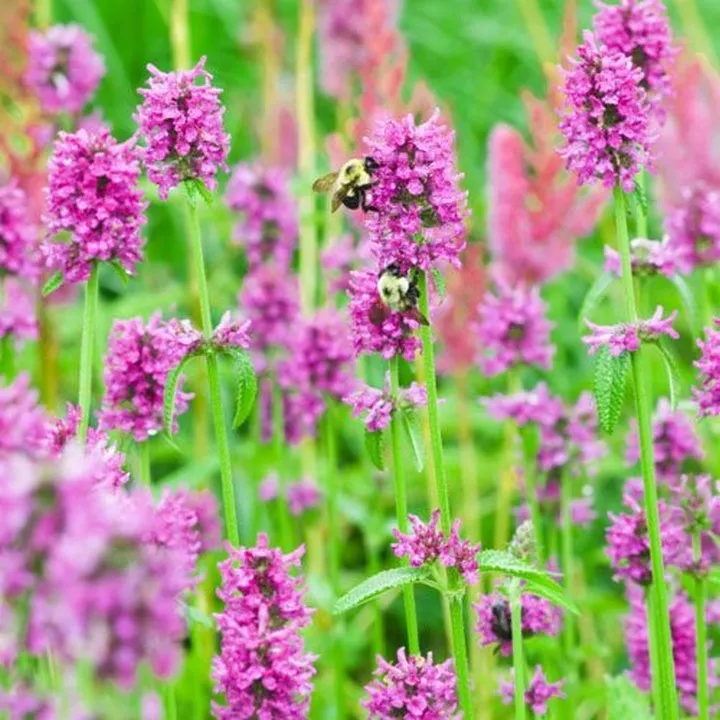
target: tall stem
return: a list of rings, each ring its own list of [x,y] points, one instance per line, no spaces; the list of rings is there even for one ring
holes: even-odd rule
[[[446,536],[450,535],[452,522],[441,432],[439,421],[436,373],[432,331],[430,326],[421,326],[421,335],[428,402],[428,413],[431,442],[431,463],[432,475],[435,479],[439,501],[442,529]],[[470,676],[467,652],[464,610],[464,593],[456,593],[450,598],[450,612],[453,652],[457,676],[459,704],[465,718],[473,718],[473,711],[470,687]],[[426,318],[430,318],[429,297],[429,285],[426,272],[421,272],[419,280],[420,302],[420,311]],[[451,590],[457,591],[461,589],[463,582],[455,568],[450,568],[448,574]]]
[[[695,595],[694,599],[695,609],[696,641],[697,685],[698,720],[709,720],[708,662],[706,612],[707,590],[707,578],[700,574],[699,565],[701,558],[701,535],[697,530],[693,535],[693,552],[694,562],[698,573],[695,579]]]
[[[139,480],[141,484],[149,488],[152,484],[151,465],[149,443],[149,438],[144,441],[137,444]]]
[[[526,720],[527,712],[525,697],[525,674],[526,670],[523,649],[522,624],[522,594],[520,586],[516,580],[511,580],[509,596],[511,615],[512,651],[514,675],[514,696],[515,720]]]
[[[277,528],[281,547],[287,552],[291,551],[293,542],[291,518],[289,514],[287,492],[287,481],[284,463],[285,441],[285,429],[283,399],[281,388],[276,380],[273,386],[272,396],[273,436],[273,450],[275,466],[278,479],[278,488],[276,501],[277,519]]]
[[[234,546],[239,546],[239,535],[229,446],[222,405],[217,356],[212,352],[205,356],[207,369],[210,401],[214,425],[217,450],[220,463],[222,494],[227,537]],[[203,332],[208,339],[211,335],[213,330],[208,289],[205,271],[201,235],[197,208],[193,202],[188,199],[190,224],[190,249],[193,256],[197,279]]]
[[[396,503],[396,513],[398,528],[401,533],[408,534],[408,528],[407,486],[402,461],[402,453],[400,429],[400,424],[398,418],[393,416],[390,427],[392,463]],[[409,648],[411,655],[417,655],[420,651],[417,615],[413,587],[411,583],[403,588],[403,595]],[[391,391],[394,399],[399,395],[399,361],[397,357],[393,357],[390,361]],[[404,557],[404,564],[408,565],[408,559]]]
[[[531,425],[519,430],[522,444],[523,466],[523,472],[525,487],[533,530],[539,568],[545,568],[546,560],[546,552],[543,529],[543,520],[540,510],[536,483],[537,457],[535,452],[530,450],[530,433],[536,433],[537,429]]]
[[[86,285],[85,296],[79,377],[79,403],[81,414],[78,430],[78,437],[81,443],[85,442],[89,425],[92,396],[92,377],[96,326],[99,290],[99,265],[95,263]]]
[[[560,478],[561,528],[561,553],[564,584],[569,597],[573,597],[573,543],[571,510],[572,488],[571,481],[567,474],[563,474]],[[566,613],[563,626],[564,628],[563,635],[565,655],[568,662],[573,648],[575,631],[574,619],[571,613]]]
[[[189,10],[188,5],[188,0],[172,0],[170,23],[171,42],[173,53],[173,59],[175,67],[179,69],[188,69],[191,61],[190,54]]]
[[[650,645],[655,644],[657,665],[653,670],[653,685],[658,684],[657,695],[661,706],[657,709],[659,720],[677,720],[678,710],[668,603],[663,560],[658,506],[649,391],[648,384],[649,375],[643,346],[631,355],[631,362],[637,414],[641,464],[653,579],[650,590],[653,596],[651,606],[655,622],[649,637]],[[614,190],[615,212],[619,250],[622,262],[622,277],[626,306],[626,323],[638,323],[638,316],[632,274],[625,199],[622,189],[618,186]]]

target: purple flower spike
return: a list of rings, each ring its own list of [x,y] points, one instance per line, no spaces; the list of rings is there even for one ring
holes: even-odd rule
[[[537,365],[549,370],[555,349],[550,343],[550,332],[552,325],[545,317],[546,308],[537,288],[530,289],[520,286],[514,288],[503,282],[497,282],[497,293],[487,293],[479,308],[480,319],[474,326],[479,350],[477,361],[484,374],[494,376],[518,365]]]
[[[247,320],[243,321],[233,318],[231,311],[226,311],[223,315],[220,322],[215,329],[211,338],[211,344],[216,350],[225,351],[235,348],[248,349],[251,343],[249,333],[251,326],[251,321]]]
[[[219,564],[223,584],[217,594],[224,604],[224,610],[215,616],[221,635],[221,652],[214,658],[212,674],[216,692],[225,694],[226,707],[213,702],[212,713],[219,720],[235,720],[239,718],[286,718],[290,720],[304,720],[308,714],[314,656],[305,653],[300,632],[310,621],[311,611],[304,605],[301,579],[291,575],[292,568],[299,566],[304,547],[284,556],[280,550],[269,548],[267,535],[260,534],[255,548],[229,548],[229,557]]]
[[[537,665],[533,676],[525,693],[525,702],[535,716],[542,716],[546,714],[548,709],[547,704],[553,697],[562,698],[566,697],[562,690],[563,680],[553,683],[547,682],[541,666]],[[505,704],[512,704],[514,700],[515,685],[514,680],[514,671],[511,670],[511,676],[509,681],[501,685],[499,693]]]
[[[661,241],[656,241],[640,238],[636,238],[631,241],[631,264],[633,277],[651,276],[661,274],[667,277],[671,277],[680,271],[683,264],[682,251],[666,238]],[[622,274],[621,257],[617,251],[606,245],[605,250],[605,271],[620,277]]]
[[[138,90],[144,99],[135,116],[139,133],[145,144],[142,154],[150,180],[158,185],[160,196],[165,200],[170,191],[183,181],[196,180],[203,182],[210,191],[215,190],[217,185],[216,175],[219,169],[228,170],[226,160],[229,150],[230,137],[224,132],[223,121],[224,109],[219,100],[221,90],[212,86],[212,76],[205,69],[205,57],[191,70],[165,73],[150,65],[149,87]]]
[[[37,229],[31,219],[26,195],[16,182],[11,181],[4,185],[0,186],[0,270],[32,281],[36,279],[39,271],[37,253]]]
[[[396,718],[413,718],[419,720],[459,720],[460,716],[457,712],[456,678],[451,659],[439,664],[434,663],[432,653],[428,653],[427,657],[419,656],[407,657],[404,648],[399,648],[397,655],[397,663],[393,665],[381,657],[377,659],[378,667],[374,674],[377,678],[365,687],[368,697],[362,704],[372,720],[392,720]]]
[[[565,114],[559,124],[567,143],[560,151],[569,170],[575,173],[580,185],[600,180],[607,188],[619,184],[627,192],[634,191],[634,177],[642,167],[648,165],[650,158],[650,109],[646,95],[642,87],[643,71],[633,65],[633,61],[625,54],[596,43],[592,33],[585,31],[583,44],[578,49],[578,59],[573,61],[573,66],[565,75]]]
[[[699,387],[694,387],[693,391],[700,416],[715,416],[720,415],[720,328],[720,319],[715,318],[712,326],[706,328],[704,340],[698,340],[698,345],[701,350],[701,357],[695,364],[699,371]]]
[[[14,277],[0,278],[0,340],[6,337],[12,338],[17,349],[26,341],[36,339],[38,335],[38,325],[36,315],[35,300],[31,289]]]
[[[78,114],[92,97],[105,72],[105,67],[102,59],[93,49],[91,37],[77,25],[55,25],[44,32],[32,31],[29,36],[28,65],[25,75],[25,81],[38,98],[44,111],[57,114],[63,112]]]
[[[105,128],[95,133],[79,130],[76,134],[60,133],[48,165],[47,211],[45,218],[50,236],[69,232],[67,240],[46,240],[42,248],[48,269],[61,272],[68,283],[84,282],[89,279],[94,262],[118,262],[128,274],[133,274],[142,257],[143,240],[139,232],[145,222],[143,193],[138,189],[140,169],[136,151],[130,142],[118,143]]]

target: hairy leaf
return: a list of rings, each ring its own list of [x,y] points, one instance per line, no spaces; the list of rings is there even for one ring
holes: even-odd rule
[[[257,393],[258,382],[253,366],[247,353],[243,350],[238,349],[232,353],[235,360],[238,376],[236,407],[233,422],[233,428],[239,427],[247,420],[254,405]]]
[[[127,286],[130,276],[119,260],[113,259],[110,263],[110,265],[115,271],[124,285]]]
[[[677,408],[678,400],[678,395],[680,384],[680,378],[676,360],[671,349],[666,342],[661,341],[657,343],[657,347],[663,359],[668,379],[671,408],[674,412]]]
[[[701,325],[700,316],[697,304],[693,292],[688,285],[685,279],[680,274],[676,274],[669,278],[677,290],[685,309],[688,319],[690,328],[694,336],[698,336]]]
[[[412,410],[404,410],[400,412],[402,424],[405,430],[412,448],[417,471],[422,472],[424,468],[425,454],[425,449],[420,427],[417,418],[417,414]]]
[[[564,588],[553,580],[546,576],[540,583],[533,580],[528,580],[523,588],[523,592],[542,597],[546,599],[556,606],[561,607],[567,611],[575,614],[579,614],[579,609],[575,603],[569,598]]]
[[[373,432],[365,430],[365,445],[370,459],[374,466],[379,470],[385,470],[384,451],[384,437],[382,431]]]
[[[415,568],[405,567],[383,571],[372,576],[354,588],[338,600],[332,610],[335,615],[342,614],[362,605],[387,591],[410,584],[425,582],[430,578],[430,570],[426,567]]]
[[[163,412],[165,433],[169,436],[171,435],[174,416],[175,400],[178,386],[183,370],[190,359],[196,356],[195,354],[189,354],[184,357],[178,365],[168,373],[165,387]]]
[[[613,274],[605,272],[598,277],[585,295],[578,317],[581,327],[585,320],[597,306],[604,296],[615,278]]]
[[[446,296],[446,283],[444,275],[436,268],[432,268],[431,273],[434,285],[435,288],[441,300],[444,300]]]
[[[50,295],[62,286],[64,282],[64,277],[63,272],[57,271],[47,280],[42,289],[42,296],[46,297]]]
[[[594,393],[597,409],[599,425],[605,433],[611,434],[618,423],[625,395],[625,390],[630,362],[630,354],[626,352],[618,356],[612,356],[607,346],[601,346],[597,351],[595,356]]]
[[[627,676],[622,675],[614,677],[607,677],[606,682],[608,709],[608,720],[652,720],[653,716],[650,707],[650,700],[647,694],[642,692]]]

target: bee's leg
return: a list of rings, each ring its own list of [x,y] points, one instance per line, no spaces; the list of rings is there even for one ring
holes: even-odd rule
[[[379,209],[368,202],[368,197],[365,189],[363,189],[358,191],[357,195],[360,200],[360,205],[365,213],[369,211],[379,212]]]

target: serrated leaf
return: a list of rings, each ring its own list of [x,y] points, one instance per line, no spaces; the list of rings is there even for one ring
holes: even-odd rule
[[[676,361],[671,350],[665,342],[662,341],[655,343],[662,356],[668,379],[670,400],[671,407],[674,412],[677,408],[678,402],[678,396],[680,384],[680,377]]]
[[[208,206],[212,205],[214,200],[214,196],[212,192],[208,189],[204,182],[198,180],[196,183],[197,190],[200,195]]]
[[[57,271],[47,280],[42,289],[42,296],[47,297],[60,288],[64,282],[64,277],[63,272]]]
[[[575,603],[570,599],[562,586],[546,576],[541,583],[533,580],[528,580],[522,590],[523,592],[545,598],[553,604],[566,610],[574,614],[579,614],[579,609]]]
[[[446,296],[446,284],[444,275],[436,268],[432,268],[431,273],[433,280],[434,286],[441,300],[444,300]]]
[[[192,207],[196,207],[197,203],[198,195],[198,187],[196,182],[192,180],[185,180],[182,184],[187,198],[189,202]]]
[[[337,615],[345,613],[364,604],[390,590],[403,587],[409,584],[421,583],[430,579],[430,569],[424,566],[419,568],[405,567],[383,571],[374,575],[358,585],[338,600],[333,609],[333,614]]]
[[[635,179],[633,197],[635,201],[644,215],[647,216],[648,212],[648,201],[647,194],[642,184]]]
[[[618,356],[612,355],[606,346],[600,346],[595,355],[595,367],[593,392],[595,397],[599,426],[607,435],[612,433],[619,420],[625,395],[625,389],[630,362],[630,354],[626,352]]]
[[[625,675],[614,677],[606,677],[608,720],[646,720],[653,720],[649,696],[644,693]]]
[[[372,432],[366,429],[365,434],[365,446],[371,461],[378,470],[385,470],[384,453],[384,437],[382,431]]]
[[[679,294],[688,317],[689,325],[694,336],[697,336],[700,328],[699,314],[697,304],[693,293],[685,280],[681,275],[676,274],[668,278],[676,288]]]
[[[258,384],[254,368],[247,353],[239,349],[232,353],[235,360],[236,366],[238,373],[238,380],[236,400],[236,407],[233,422],[233,428],[238,428],[247,420],[254,405],[257,393]]]
[[[164,426],[166,434],[170,436],[171,434],[174,416],[175,399],[182,372],[190,359],[197,355],[193,353],[185,356],[177,366],[168,373],[165,386],[163,409]]]
[[[109,264],[115,271],[121,280],[124,286],[127,286],[130,278],[129,274],[122,265],[119,260],[113,259]]]
[[[611,273],[603,272],[595,281],[586,294],[583,300],[578,319],[581,327],[585,320],[597,306],[600,301],[605,295],[615,278]]]
[[[422,472],[424,468],[425,456],[425,449],[423,440],[416,413],[411,409],[400,411],[401,422],[405,430],[412,448],[417,471]]]
[[[526,580],[534,580],[541,583],[546,579],[550,582],[556,584],[548,572],[522,561],[509,552],[491,549],[482,551],[478,554],[477,558],[480,572],[499,574],[511,577],[516,577]]]

